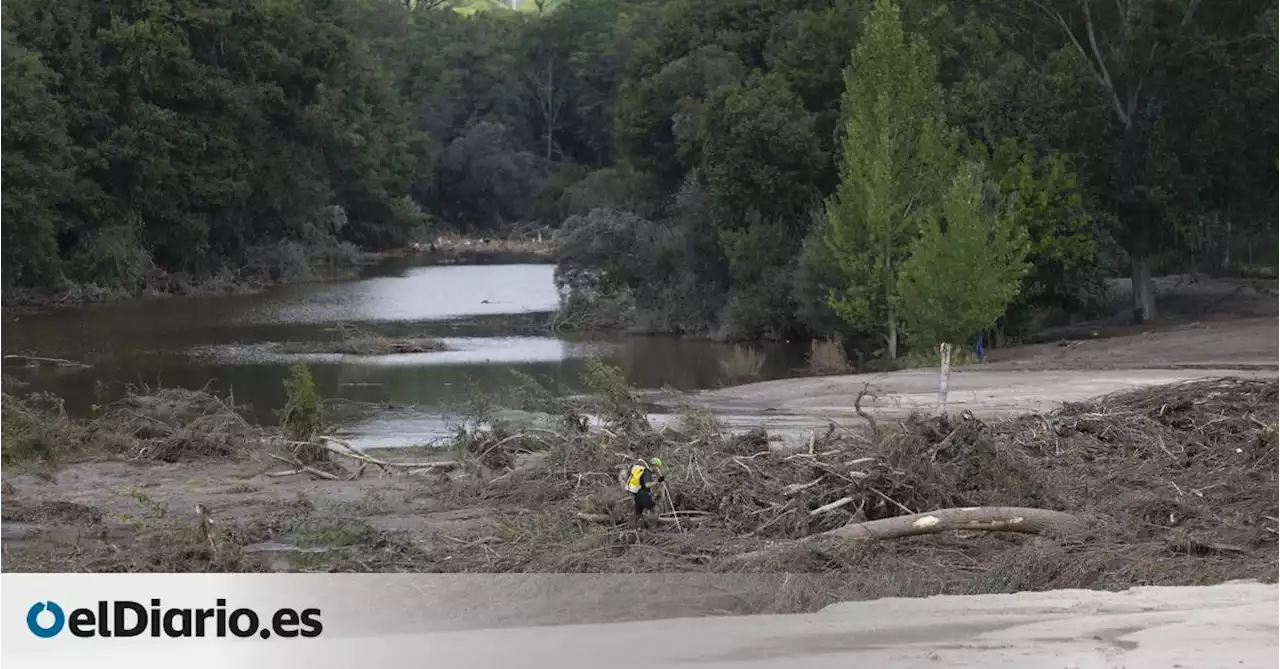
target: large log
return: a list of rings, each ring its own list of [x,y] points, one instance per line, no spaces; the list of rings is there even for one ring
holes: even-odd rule
[[[808,537],[807,539],[826,537],[860,540],[885,540],[957,530],[1014,532],[1036,534],[1052,531],[1068,531],[1080,527],[1081,521],[1073,515],[1061,512],[1041,509],[1016,507],[968,507],[952,508],[850,524]]]

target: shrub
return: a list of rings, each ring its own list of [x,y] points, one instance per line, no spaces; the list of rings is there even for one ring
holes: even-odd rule
[[[759,379],[766,359],[764,354],[753,348],[735,345],[732,353],[720,361],[722,375],[728,383],[739,383]]]
[[[811,342],[808,357],[808,371],[815,375],[825,375],[846,374],[851,372],[852,368],[845,353],[842,343],[835,337],[821,340],[816,339]]]

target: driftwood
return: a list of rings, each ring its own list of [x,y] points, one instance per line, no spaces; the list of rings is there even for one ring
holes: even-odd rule
[[[1065,531],[1078,528],[1083,524],[1076,516],[1061,512],[1041,509],[1017,507],[966,507],[945,509],[863,522],[856,522],[798,540],[802,542],[831,537],[856,540],[887,540],[959,530],[1005,532],[1037,534],[1053,531]],[[578,512],[576,519],[596,523],[615,523],[620,521],[608,514]],[[846,497],[809,512],[811,516],[831,511],[850,504],[854,498]],[[660,514],[659,521],[674,522],[676,516],[711,516],[711,513],[683,511],[678,514]]]
[[[1081,526],[1081,520],[1068,513],[1032,508],[1008,507],[967,507],[946,509],[863,522],[853,522],[837,528],[741,555],[740,559],[762,558],[777,554],[779,550],[817,540],[833,538],[858,541],[890,540],[957,530],[1012,532],[1034,534],[1073,529]]]
[[[936,411],[938,416],[944,416],[946,413],[946,405],[947,401],[949,380],[951,369],[951,361],[952,347],[950,343],[942,343],[939,349],[941,366],[940,364],[938,395]]]
[[[24,360],[31,364],[42,362],[53,364],[63,367],[80,368],[90,368],[92,365],[76,361],[66,359],[24,355],[12,354],[7,354],[3,356],[3,360]]]
[[[200,518],[200,530],[203,536],[209,544],[215,554],[219,552],[219,547],[215,538],[212,526],[214,522],[209,511],[203,504],[197,503],[195,509]]]
[[[272,458],[290,465],[295,468],[290,470],[268,474],[273,477],[286,476],[301,473],[306,473],[319,478],[334,481],[339,480],[338,476],[329,472],[323,471],[305,464],[296,458],[291,459],[277,454],[268,453],[268,456]]]
[[[812,517],[815,516],[838,509],[851,503],[854,501],[854,497],[850,496],[846,496],[838,500],[814,509],[808,514]]]
[[[461,464],[455,460],[428,462],[401,462],[387,461],[372,457],[347,443],[324,435],[316,437],[316,441],[285,441],[284,444],[295,447],[291,458],[275,454],[267,454],[272,458],[291,465],[294,469],[266,474],[273,477],[281,477],[305,473],[328,480],[341,480],[340,476],[306,465],[299,456],[299,451],[305,447],[318,447],[328,452],[360,461],[359,469],[347,476],[347,480],[352,480],[360,476],[366,467],[371,464],[380,468],[384,474],[389,474],[392,468],[408,469],[410,473],[427,472],[456,469]]]
[[[966,507],[945,509],[858,523],[853,523],[806,538],[806,540],[828,537],[859,540],[886,540],[958,530],[1012,532],[1033,534],[1077,528],[1082,524],[1077,517],[1066,513],[1042,509],[1015,507]]]
[[[874,418],[863,410],[861,406],[861,402],[864,397],[870,394],[869,389],[869,382],[867,382],[855,398],[854,405],[855,412],[867,422],[874,437],[879,437],[879,432],[878,425]]]

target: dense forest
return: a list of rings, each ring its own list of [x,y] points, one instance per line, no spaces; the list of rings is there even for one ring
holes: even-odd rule
[[[1276,262],[1277,146],[1277,18],[1275,2],[1161,0],[524,0],[521,8],[430,0],[10,0],[3,6],[3,286],[6,294],[85,288],[122,294],[264,273],[276,279],[305,279],[325,266],[448,231],[489,235],[535,226],[557,227],[560,281],[568,298],[561,324],[749,339],[859,334],[881,343],[892,356],[900,344],[959,340],[990,328],[1017,333],[1033,314],[1086,312],[1096,306],[1106,276],[1134,276],[1136,316],[1156,317],[1148,278],[1169,271],[1228,272]]]

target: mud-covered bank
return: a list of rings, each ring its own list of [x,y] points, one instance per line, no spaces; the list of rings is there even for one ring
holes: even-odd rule
[[[733,431],[708,412],[684,405],[676,422],[650,426],[636,396],[612,369],[595,368],[591,397],[566,400],[529,393],[524,406],[537,410],[496,421],[492,408],[475,406],[476,428],[462,433],[446,448],[356,452],[317,428],[303,438],[245,424],[225,399],[179,392],[112,404],[91,420],[67,421],[51,406],[5,397],[4,568],[13,571],[294,571],[784,573],[801,575],[767,596],[742,599],[743,612],[812,610],[831,601],[894,596],[1004,592],[1068,587],[1114,589],[1139,584],[1192,585],[1244,578],[1275,582],[1277,548],[1275,380],[1226,379],[1142,388],[1066,406],[1051,413],[1000,419],[903,417],[871,407],[859,424],[829,427],[798,450],[777,448],[765,430]],[[628,501],[616,478],[620,468],[649,455],[665,460],[657,521],[636,531],[628,527]],[[585,411],[595,415],[601,427],[585,427]],[[986,508],[984,519],[959,517]]]
[[[93,304],[108,304],[140,299],[249,294],[284,285],[352,280],[365,275],[380,265],[448,266],[455,265],[555,264],[554,247],[550,242],[494,240],[482,238],[443,238],[432,242],[420,242],[381,251],[362,251],[348,245],[314,248],[282,246],[290,250],[234,268],[228,268],[202,277],[154,269],[140,278],[136,285],[107,287],[70,282],[63,285],[40,288],[12,288],[4,292],[2,308],[6,316]]]

